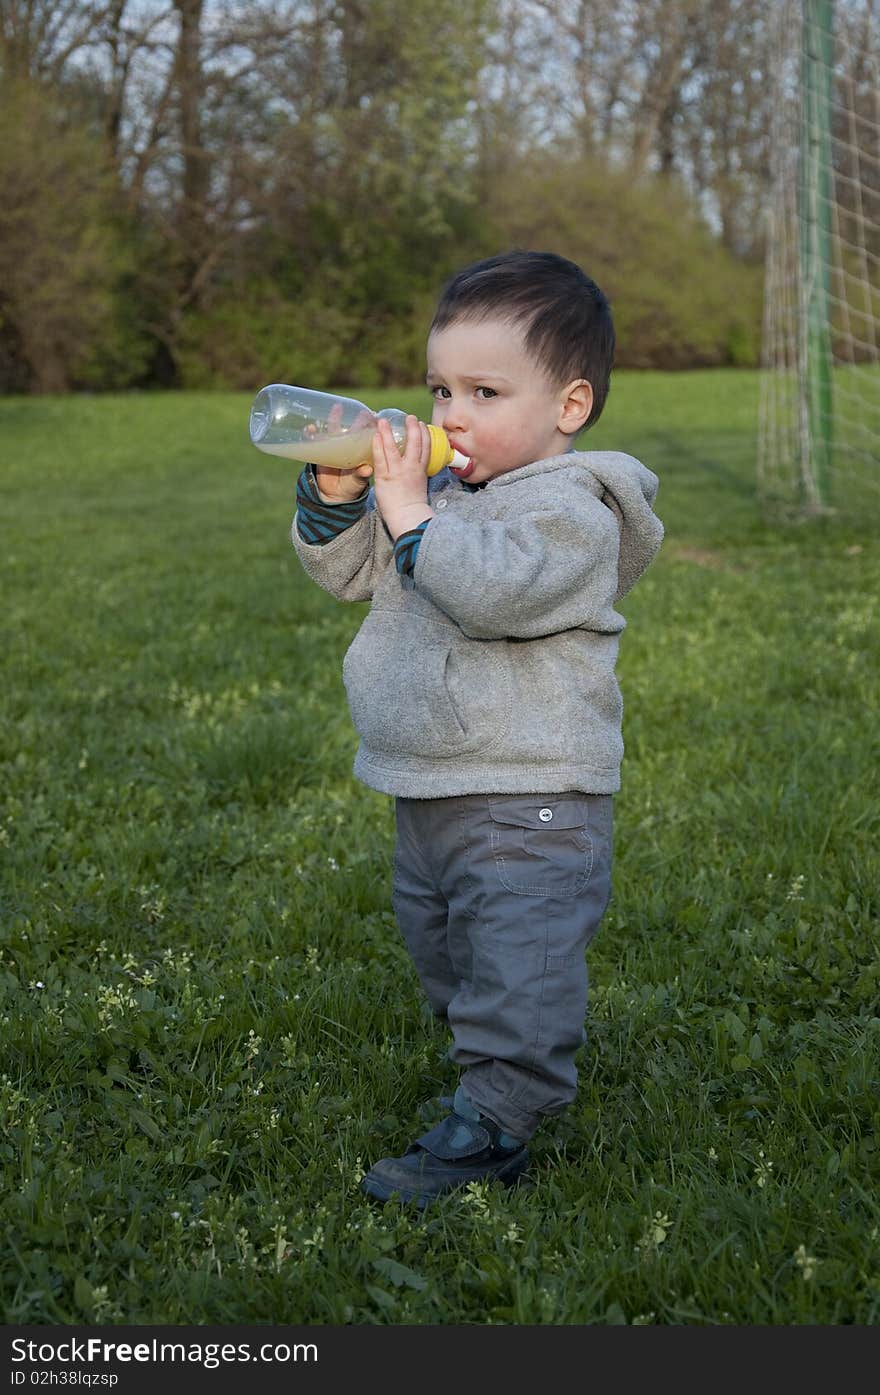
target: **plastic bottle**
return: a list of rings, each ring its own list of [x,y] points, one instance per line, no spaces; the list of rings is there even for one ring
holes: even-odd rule
[[[376,413],[357,400],[286,384],[269,384],[257,394],[250,411],[250,437],[253,444],[265,453],[342,470],[350,470],[372,462],[372,439],[380,420],[388,420],[398,447],[403,450],[406,433],[406,413],[396,408],[386,408]],[[426,474],[433,475],[449,464],[466,465],[466,457],[453,450],[441,428],[429,424],[431,452]]]

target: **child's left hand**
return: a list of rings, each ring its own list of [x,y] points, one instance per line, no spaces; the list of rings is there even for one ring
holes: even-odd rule
[[[427,427],[414,416],[408,415],[406,421],[406,439],[403,455],[399,450],[388,422],[381,420],[372,440],[374,490],[377,506],[388,529],[394,539],[434,515],[427,501],[427,474],[431,445]]]

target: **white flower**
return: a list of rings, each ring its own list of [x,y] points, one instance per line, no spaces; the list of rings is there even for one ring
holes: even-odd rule
[[[819,1262],[815,1257],[807,1254],[805,1246],[801,1244],[796,1251],[794,1255],[795,1262],[800,1269],[804,1280],[808,1281],[814,1277],[816,1267]]]
[[[657,1211],[653,1216],[645,1218],[644,1229],[636,1247],[645,1254],[655,1250],[664,1243],[673,1224],[668,1215]]]
[[[753,1170],[757,1186],[763,1188],[771,1178],[773,1166],[773,1162],[765,1158],[764,1150],[759,1150],[758,1159]]]

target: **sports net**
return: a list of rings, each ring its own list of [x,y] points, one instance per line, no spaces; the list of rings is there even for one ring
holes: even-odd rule
[[[880,504],[880,6],[876,0],[777,0],[772,10],[778,59],[772,138],[771,187],[768,208],[757,483],[763,498],[793,512],[853,511]]]

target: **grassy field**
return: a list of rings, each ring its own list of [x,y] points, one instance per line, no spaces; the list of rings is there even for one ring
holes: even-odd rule
[[[511,1193],[474,1186],[425,1214],[369,1204],[356,1187],[362,1167],[412,1140],[422,1102],[453,1084],[443,1032],[427,1019],[389,908],[392,802],[358,785],[339,667],[364,608],[339,606],[305,580],[287,540],[296,471],[250,447],[244,395],[0,400],[4,684],[0,701],[0,1175],[0,1267],[5,1323],[584,1324],[875,1324],[880,1313],[878,829],[880,560],[875,521],[830,518],[782,529],[763,519],[754,499],[756,377],[620,375],[592,445],[632,450],[662,476],[658,507],[668,533],[659,559],[622,607],[629,622],[621,657],[627,755],[617,807],[615,897],[590,957],[592,1000],[576,1105],[535,1137],[532,1182]],[[368,401],[427,410],[427,394],[403,391]]]

